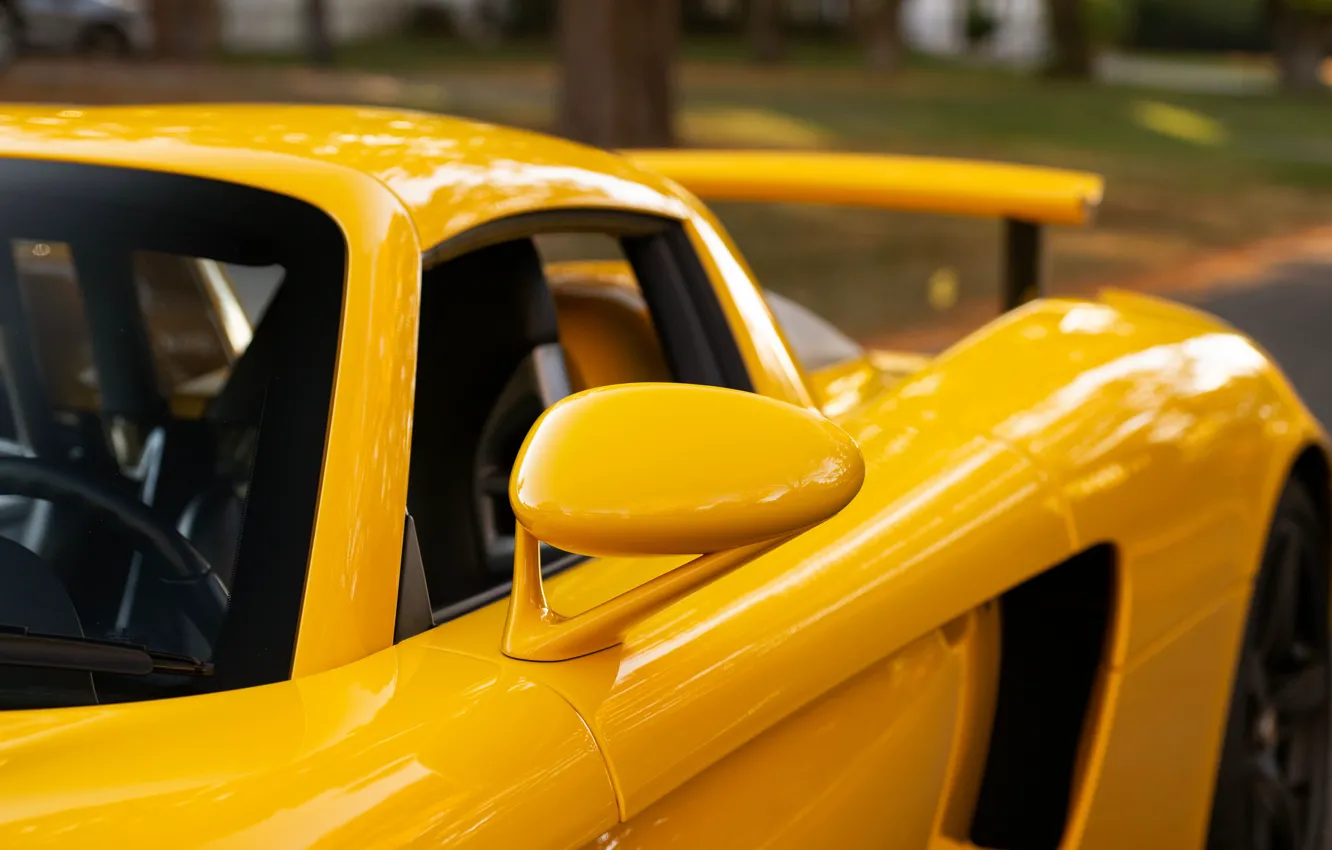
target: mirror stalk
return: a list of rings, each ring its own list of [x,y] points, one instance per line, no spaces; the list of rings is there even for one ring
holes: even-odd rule
[[[714,578],[784,543],[800,532],[698,557],[626,593],[572,617],[565,617],[551,609],[546,599],[541,573],[539,541],[519,523],[516,531],[513,587],[501,647],[502,653],[514,659],[533,661],[563,661],[583,656],[620,644],[629,627]]]

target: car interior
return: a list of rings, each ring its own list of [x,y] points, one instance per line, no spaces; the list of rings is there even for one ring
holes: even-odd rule
[[[32,633],[124,641],[194,658],[210,658],[229,603],[258,430],[264,409],[276,338],[300,318],[299,294],[280,289],[239,359],[228,356],[203,304],[180,289],[179,265],[160,255],[134,264],[135,294],[115,282],[116,272],[104,268],[80,283],[71,263],[32,263],[33,253],[49,257],[51,245],[18,241],[14,246],[20,303],[4,311],[3,375],[9,430],[0,448],[0,475],[7,496],[0,522],[0,624],[20,624]],[[163,683],[64,671],[10,669],[0,683],[6,707],[25,699],[40,705],[80,704],[109,696],[159,695]],[[177,415],[165,404],[170,386],[218,369],[228,377],[199,414]],[[136,352],[125,336],[147,343]],[[143,312],[124,323],[127,309]]]
[[[509,473],[523,438],[544,410],[572,392],[560,342],[553,299],[536,248],[528,238],[491,245],[428,269],[422,278],[417,385],[407,509],[414,519],[431,600],[446,603],[465,599],[503,581],[511,574],[514,520],[507,499]]]

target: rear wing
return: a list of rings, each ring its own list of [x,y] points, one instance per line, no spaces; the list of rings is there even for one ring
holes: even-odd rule
[[[623,153],[641,166],[664,175],[705,201],[829,204],[1001,219],[1005,228],[1005,265],[1001,306],[1005,311],[1042,294],[1042,227],[1049,225],[1085,225],[1091,222],[1103,196],[1103,179],[1095,174],[1038,167],[944,158],[804,152],[694,150],[630,150]]]

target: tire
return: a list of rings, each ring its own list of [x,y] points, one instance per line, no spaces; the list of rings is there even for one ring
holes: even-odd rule
[[[1326,850],[1328,823],[1332,692],[1328,670],[1332,647],[1329,637],[1328,530],[1305,486],[1292,480],[1279,501],[1255,585],[1240,652],[1215,790],[1207,850]]]
[[[22,38],[22,32],[19,20],[8,3],[0,2],[0,71],[8,69],[15,61],[20,53]]]
[[[126,34],[118,27],[107,24],[100,24],[89,29],[80,39],[80,52],[87,56],[98,58],[124,58],[132,52],[132,47]]]

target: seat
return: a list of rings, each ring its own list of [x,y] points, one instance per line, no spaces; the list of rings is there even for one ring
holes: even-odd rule
[[[208,475],[201,481],[193,469],[188,471],[190,496],[176,521],[177,530],[207,559],[228,589],[232,589],[245,508],[242,485],[249,476],[253,444],[251,431],[258,428],[278,355],[277,347],[280,335],[298,320],[302,305],[289,286],[280,286],[254,332],[250,344],[234,364],[220,391],[207,403],[203,418],[208,433],[207,446],[194,445],[195,453],[210,460]]]
[[[424,275],[421,300],[418,363],[408,508],[415,521],[432,604],[437,608],[457,602],[505,581],[511,569],[513,519],[507,500],[507,479],[522,439],[544,409],[569,393],[569,380],[559,340],[555,308],[536,247],[526,238],[487,247],[431,268]]]
[[[626,262],[582,261],[548,264],[546,270],[557,309],[560,334],[574,388],[580,390],[614,384],[638,382],[670,382],[672,376],[645,301],[637,286],[632,270]]]

